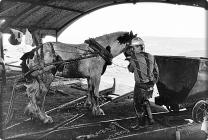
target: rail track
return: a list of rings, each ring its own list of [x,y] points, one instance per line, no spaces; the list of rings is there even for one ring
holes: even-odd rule
[[[5,139],[39,139],[37,140],[44,139],[75,139],[79,140],[84,139],[116,139],[117,137],[122,138],[120,139],[125,138],[129,136],[135,137],[135,136],[139,137],[145,134],[149,134],[152,132],[167,131],[168,134],[169,132],[168,131],[179,130],[187,135],[191,135],[191,132],[194,130],[189,130],[189,128],[199,131],[198,128],[200,127],[199,124],[191,123],[184,121],[184,119],[190,119],[191,117],[190,113],[186,111],[182,111],[177,113],[169,112],[154,113],[153,115],[156,121],[156,124],[152,126],[148,126],[137,130],[133,130],[129,127],[136,122],[136,117],[134,116],[126,118],[121,118],[109,120],[93,122],[89,123],[77,124],[73,125],[72,123],[85,115],[84,113],[82,114],[77,114],[72,117],[69,118],[57,125],[56,125],[52,128],[46,130],[35,132],[21,134],[8,137]],[[172,122],[170,121],[174,121],[174,123]],[[182,121],[183,120],[183,122],[179,122]]]
[[[138,130],[133,130],[129,127],[134,124],[135,124],[136,120],[135,116],[125,118],[125,117],[114,119],[109,119],[101,121],[98,120],[94,122],[84,123],[73,123],[75,122],[79,122],[79,119],[85,116],[88,113],[82,110],[82,111],[73,115],[61,122],[57,124],[52,127],[46,128],[42,130],[29,132],[13,135],[9,135],[4,138],[10,140],[16,139],[14,140],[23,139],[40,139],[38,140],[47,139],[75,139],[79,140],[84,139],[114,139],[118,138],[121,139],[131,137],[140,137],[140,136],[144,137],[143,135],[151,133],[155,133],[160,131],[164,131],[168,133],[172,130],[174,132],[179,129],[184,133],[184,132],[187,127],[195,129],[200,127],[198,125],[192,124],[184,119],[191,119],[191,114],[189,111],[173,112],[166,112],[152,113],[156,121],[155,125],[142,128]],[[48,113],[52,113],[62,108],[68,106],[76,106],[80,107],[80,106],[86,97],[85,96],[59,106],[46,112]],[[128,98],[132,96],[132,91],[122,96],[118,96],[110,101],[106,100],[102,102],[101,107],[113,102],[118,102],[123,99]],[[24,125],[25,122],[30,122],[29,120],[25,120],[24,122],[8,127],[4,129],[5,132],[17,127]],[[101,91],[100,94],[104,96],[108,94],[113,91],[114,87]]]

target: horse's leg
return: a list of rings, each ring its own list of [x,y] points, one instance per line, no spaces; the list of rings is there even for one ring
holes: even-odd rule
[[[50,88],[50,86],[54,78],[53,74],[49,73],[44,73],[43,76],[44,81],[43,82],[40,78],[39,82],[41,91],[40,94],[38,102],[39,100],[39,105],[38,103],[40,110],[40,119],[43,120],[44,123],[51,123],[53,122],[52,118],[45,113],[45,106],[44,106],[46,94],[47,94]]]
[[[26,107],[25,110],[25,114],[32,118],[41,120],[42,121],[45,123],[51,123],[53,122],[52,118],[45,113],[44,107],[45,97],[48,91],[48,89],[45,85],[40,79],[38,83],[36,79],[32,84],[26,85],[27,89],[26,91],[30,101]]]
[[[40,84],[39,82],[41,90],[40,94],[37,98],[37,104],[40,109],[39,116],[40,120],[41,120],[45,123],[51,123],[53,122],[52,118],[45,113],[45,106],[44,106],[46,94],[48,93],[50,85],[49,87],[49,85],[44,83],[41,81],[40,80]]]
[[[25,112],[25,114],[33,119],[34,119],[38,118],[38,114],[37,112],[41,111],[38,108],[36,101],[36,95],[37,95],[39,91],[39,87],[37,81],[34,82],[33,80],[33,83],[29,84],[25,84],[26,90],[26,94],[28,95],[29,101],[28,105],[25,108],[24,114]]]
[[[88,89],[87,94],[87,98],[84,104],[84,106],[88,108],[92,108],[92,104],[91,99],[92,101],[92,95],[91,97],[90,91],[92,90],[91,86],[92,88],[91,84],[92,86],[92,82],[91,78],[87,78]]]
[[[96,78],[92,78],[92,89],[91,93],[93,106],[92,113],[92,114],[96,116],[101,115],[105,115],[104,111],[100,108],[99,103],[99,89],[100,81],[100,77],[94,77]]]

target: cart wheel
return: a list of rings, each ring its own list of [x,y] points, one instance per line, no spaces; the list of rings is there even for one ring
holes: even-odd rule
[[[198,123],[202,123],[203,121],[204,116],[205,116],[208,111],[208,103],[206,101],[202,100],[198,101],[195,105],[192,110],[192,117],[194,121],[194,122]]]

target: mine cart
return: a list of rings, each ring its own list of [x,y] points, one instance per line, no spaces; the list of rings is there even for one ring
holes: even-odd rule
[[[159,68],[160,74],[159,82],[157,83],[158,93],[159,91],[159,96],[155,98],[156,104],[161,105],[165,105],[169,111],[179,111],[179,109],[184,108],[192,111],[192,117],[195,122],[199,122],[203,121],[203,117],[205,116],[208,109],[207,101],[208,95],[208,58],[197,58],[177,56],[156,56],[156,60]]]

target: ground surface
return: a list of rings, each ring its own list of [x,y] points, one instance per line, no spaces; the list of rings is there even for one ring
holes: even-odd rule
[[[70,127],[72,126],[76,126],[80,124],[92,123],[96,123],[108,120],[119,119],[130,117],[135,117],[135,113],[133,107],[132,99],[127,98],[116,102],[110,103],[102,107],[106,114],[105,116],[95,117],[92,116],[90,111],[85,108],[83,108],[82,104],[78,104],[70,106],[65,107],[61,109],[56,110],[49,114],[53,119],[54,123],[48,125],[44,125],[38,121],[24,121],[28,119],[24,114],[24,109],[28,101],[27,97],[24,93],[24,88],[19,88],[16,92],[14,100],[13,115],[11,120],[7,126],[2,128],[3,135],[5,138],[37,132],[47,130],[66,120],[67,119],[71,118],[75,115],[84,113],[85,115],[73,122],[63,126],[63,130],[53,133],[45,138],[52,139],[66,139],[74,137],[85,134],[99,133],[104,130],[109,130],[110,124],[104,125],[97,125],[92,127],[88,127],[78,128],[71,130]],[[87,93],[86,92],[72,88],[70,85],[52,87],[63,90],[65,94],[56,93],[56,94],[49,93],[46,97],[45,107],[46,111],[65,103],[73,100],[83,96]],[[155,125],[148,128],[141,129],[139,132],[144,132],[157,129],[161,129],[165,127],[168,127],[186,124],[188,123],[183,119],[185,118],[171,116],[165,117],[160,115],[155,117],[156,122]],[[14,80],[10,78],[7,83],[5,91],[2,95],[2,105],[1,103],[3,122],[6,116],[13,87]],[[119,125],[129,130],[131,126],[136,123],[135,119],[131,119],[127,121],[118,121]],[[116,132],[113,130],[105,134],[102,134],[100,138],[97,139],[103,138],[116,137],[117,131],[122,132],[122,128],[118,127]],[[156,105],[153,102],[151,107],[153,112],[159,112],[166,110]],[[12,76],[18,74],[17,72],[12,72],[6,76]],[[37,137],[27,136],[26,139],[37,139]],[[8,129],[7,128],[17,123],[21,124]],[[118,133],[118,137],[119,136],[125,135]],[[86,87],[86,85],[82,85],[82,87]]]

